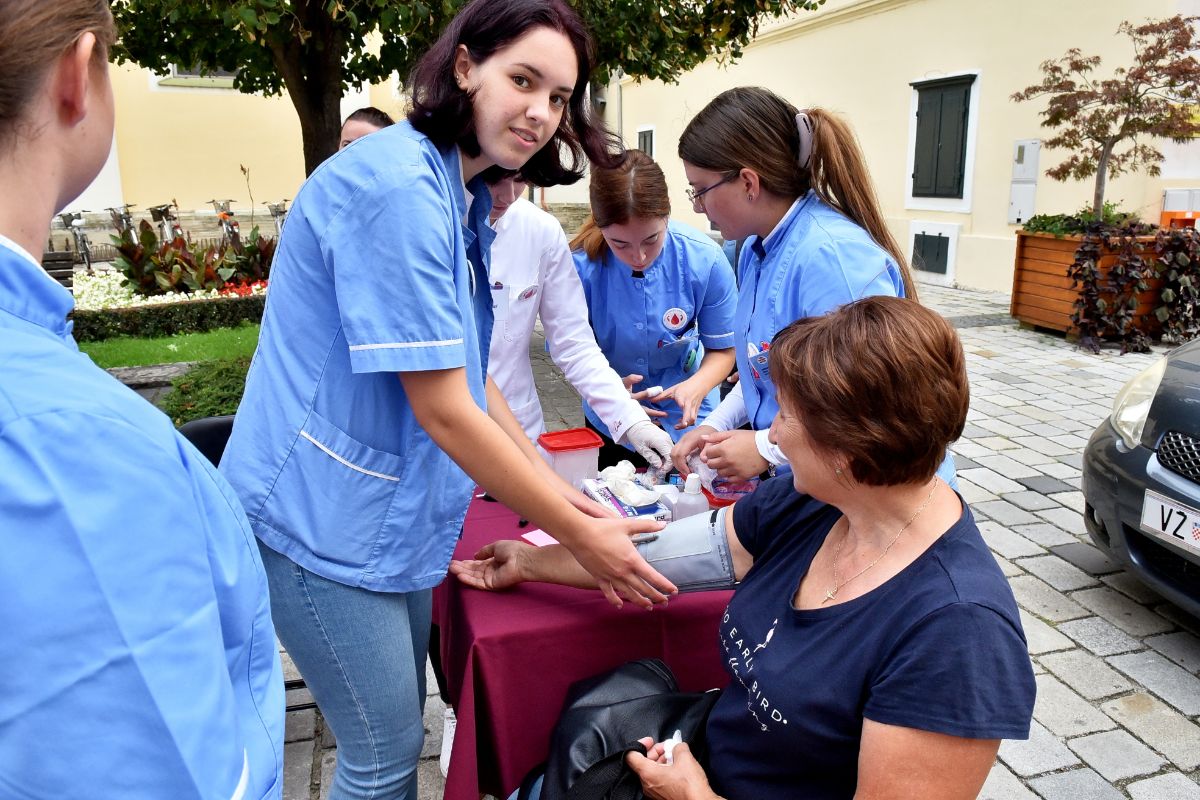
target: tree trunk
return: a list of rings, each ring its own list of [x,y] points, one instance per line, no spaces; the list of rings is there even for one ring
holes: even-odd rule
[[[1116,142],[1108,139],[1103,146],[1098,160],[1093,202],[1093,211],[1097,221],[1103,220],[1103,208],[1107,177],[1107,165]]]
[[[343,36],[335,30],[327,15],[319,7],[305,23],[312,35],[303,42],[293,37],[271,43],[272,58],[283,79],[288,95],[296,110],[301,127],[306,176],[337,150],[341,125],[340,104],[342,89],[342,65],[346,47]]]

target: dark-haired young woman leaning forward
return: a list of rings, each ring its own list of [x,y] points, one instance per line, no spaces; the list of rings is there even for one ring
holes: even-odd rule
[[[550,472],[485,374],[493,318],[487,271],[490,197],[481,175],[486,169],[519,170],[531,181],[549,185],[578,178],[585,157],[609,161],[610,136],[591,122],[584,97],[590,69],[589,43],[579,18],[562,0],[476,0],[462,9],[410,77],[415,106],[406,121],[372,133],[321,164],[297,195],[277,257],[261,338],[221,469],[236,487],[259,538],[270,580],[276,627],[338,739],[338,763],[331,797],[415,798],[415,771],[423,739],[421,712],[431,589],[445,574],[475,483],[570,546],[619,604],[619,596],[649,606],[674,588],[638,556],[628,534],[656,525],[588,516],[579,509],[595,507]]]
[[[793,474],[765,481],[753,495],[701,522],[700,535],[726,544],[728,559],[711,559],[711,575],[689,570],[697,581],[739,581],[719,626],[718,644],[730,679],[707,721],[708,764],[701,764],[681,745],[667,764],[662,744],[643,739],[649,754],[627,757],[652,800],[806,800],[895,799],[966,800],[977,797],[1003,738],[1027,738],[1036,688],[1014,597],[962,499],[934,473],[965,424],[969,392],[963,350],[950,323],[911,300],[875,296],[791,324],[776,336],[769,357],[781,406],[770,435],[793,464]],[[595,583],[564,549],[503,540],[483,549],[484,560],[452,563],[451,571],[470,586],[498,590],[530,579],[586,587]],[[659,540],[693,532],[686,519],[665,528]],[[640,545],[653,564],[655,543]]]

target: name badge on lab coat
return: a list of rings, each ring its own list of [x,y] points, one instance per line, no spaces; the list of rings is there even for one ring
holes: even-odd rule
[[[507,287],[499,281],[495,281],[491,286],[491,293],[493,316],[495,322],[502,322],[508,320],[510,306]]]

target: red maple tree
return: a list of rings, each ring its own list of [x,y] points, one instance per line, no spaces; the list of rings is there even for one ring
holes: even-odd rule
[[[1011,96],[1017,103],[1047,96],[1048,100],[1041,125],[1058,130],[1055,136],[1045,141],[1046,148],[1071,150],[1071,156],[1045,174],[1058,181],[1096,177],[1092,211],[1101,219],[1107,178],[1144,168],[1149,175],[1159,175],[1163,154],[1152,143],[1155,138],[1182,142],[1200,135],[1200,63],[1193,55],[1200,47],[1196,32],[1197,17],[1176,16],[1135,26],[1126,20],[1117,30],[1130,38],[1134,52],[1132,65],[1115,69],[1111,77],[1099,79],[1092,74],[1102,64],[1100,56],[1086,56],[1077,48],[1070,48],[1062,58],[1042,62],[1043,81]]]

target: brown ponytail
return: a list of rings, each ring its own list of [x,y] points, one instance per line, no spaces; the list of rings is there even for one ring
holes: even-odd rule
[[[812,188],[821,199],[864,229],[872,239],[895,260],[902,274],[906,297],[917,300],[917,287],[904,254],[885,223],[861,150],[849,125],[838,116],[822,108],[805,109],[814,126],[812,152],[807,169],[798,164],[800,140],[795,118],[798,111],[792,104],[765,88],[741,87],[722,92],[690,121],[679,141],[678,152],[681,159],[703,169],[730,175],[746,167],[757,173],[764,191],[786,198],[798,198]]]
[[[583,251],[591,261],[599,260],[603,255],[607,247],[607,244],[600,229],[596,224],[593,216],[589,214],[580,229],[572,239],[569,246],[572,251]]]
[[[601,229],[614,224],[624,224],[633,219],[665,218],[670,216],[671,209],[665,177],[660,166],[642,150],[628,150],[616,166],[609,168],[593,165],[589,190],[591,214],[570,243],[571,250],[585,252],[590,260],[599,260],[608,248]]]

